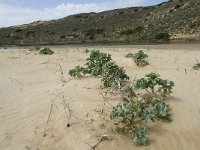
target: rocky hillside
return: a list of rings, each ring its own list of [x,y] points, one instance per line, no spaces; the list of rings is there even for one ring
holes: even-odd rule
[[[129,8],[112,10],[99,13],[88,13],[72,15],[58,20],[46,21],[38,21],[30,24],[0,29],[0,45],[24,45],[47,44],[81,43],[96,42],[153,42],[171,40],[185,40],[190,41],[196,40],[200,41],[200,0],[171,0],[169,1],[155,6],[143,7],[133,7]]]

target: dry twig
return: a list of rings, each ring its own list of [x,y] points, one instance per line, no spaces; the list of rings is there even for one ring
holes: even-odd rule
[[[101,135],[101,136],[97,142],[98,143],[96,143],[93,145],[90,144],[86,142],[85,143],[91,147],[91,150],[95,150],[98,145],[104,140],[108,140],[108,135],[105,134]]]

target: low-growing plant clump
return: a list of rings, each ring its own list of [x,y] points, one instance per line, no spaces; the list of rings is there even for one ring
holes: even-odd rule
[[[81,77],[85,76],[88,72],[88,70],[86,68],[82,67],[80,66],[81,65],[77,66],[73,69],[69,71],[69,75],[73,77]]]
[[[110,61],[103,65],[102,80],[101,80],[104,86],[106,87],[110,87],[116,85],[121,86],[121,81],[124,80],[128,80],[129,78],[127,74],[126,74],[124,69],[115,64],[115,62]]]
[[[133,58],[135,63],[136,63],[137,66],[142,67],[143,67],[149,64],[146,60],[147,57],[148,59],[148,55],[143,52],[145,51],[139,50],[138,52],[134,54],[130,53],[129,53],[126,55],[124,56],[128,58]]]
[[[54,54],[54,50],[53,52],[50,48],[42,48],[39,53],[40,54],[50,55]]]
[[[88,53],[91,52],[87,49],[86,48],[84,52],[86,53]]]
[[[125,55],[126,58],[133,58],[134,56],[135,55],[131,53],[127,53],[129,54]]]
[[[169,112],[169,107],[166,103],[166,101],[161,98],[155,98],[150,101],[146,101],[143,99],[139,99],[132,102],[124,102],[114,107],[111,113],[111,119],[115,120],[115,124],[117,124],[116,130],[119,132],[124,132],[131,133],[131,138],[133,141],[142,145],[146,145],[147,143],[148,130],[146,126],[143,125],[149,121],[155,122],[156,120],[161,119],[171,121],[171,115]]]
[[[86,65],[89,71],[92,76],[97,76],[102,75],[103,71],[103,67],[106,63],[111,61],[112,59],[110,54],[103,53],[97,50],[92,50],[90,54],[89,58],[86,59],[87,62]]]
[[[200,69],[200,63],[196,63],[198,64],[193,65],[193,69],[198,70]]]
[[[172,88],[174,85],[173,81],[161,79],[159,74],[155,73],[150,73],[145,76],[145,78],[138,79],[134,83],[130,85],[124,86],[123,92],[125,97],[125,102],[114,107],[111,113],[111,119],[115,120],[116,127],[116,131],[120,132],[124,132],[131,133],[131,139],[135,142],[144,145],[148,144],[147,143],[148,130],[145,124],[149,121],[154,122],[159,119],[168,121],[172,121],[169,105],[167,103],[164,98],[172,93]],[[143,90],[148,92],[143,92]]]
[[[145,78],[140,78],[142,79],[137,80],[135,86],[134,85],[135,90],[139,92],[139,91],[144,90],[148,92],[148,94],[149,94],[154,97],[159,94],[159,95],[164,96],[170,95],[172,92],[172,88],[174,85],[174,83],[172,81],[168,80],[161,79],[159,74],[157,73],[150,73],[145,76]]]
[[[109,87],[113,85],[117,85],[122,83],[120,81],[129,79],[129,78],[122,67],[120,67],[114,62],[113,62],[110,54],[103,53],[97,50],[92,50],[89,57],[85,60],[87,61],[85,65],[85,67],[76,66],[75,68],[69,71],[69,75],[73,77],[82,77],[86,75],[86,74],[90,74],[92,76],[102,76],[102,82],[105,87]]]
[[[152,73],[148,74],[143,78],[136,80],[130,84],[130,82],[122,82],[130,79],[123,68],[118,66],[115,62],[112,61],[110,54],[106,54],[99,51],[94,50],[90,52],[90,57],[85,60],[87,60],[86,67],[82,67],[78,66],[68,72],[73,77],[82,77],[89,73],[92,76],[98,76],[103,77],[101,81],[105,87],[110,87],[116,89],[123,98],[123,102],[114,107],[111,112],[110,117],[114,122],[115,130],[119,132],[125,132],[131,134],[131,139],[132,141],[145,146],[148,142],[148,134],[149,136],[148,123],[149,121],[154,122],[158,120],[172,121],[170,110],[170,108],[165,99],[165,97],[170,95],[172,93],[172,89],[174,85],[173,81],[162,79],[158,73]],[[148,56],[141,51],[134,55],[134,57],[139,58],[145,58]],[[127,57],[133,57],[132,54],[128,54]],[[143,57],[140,56],[142,53]]]

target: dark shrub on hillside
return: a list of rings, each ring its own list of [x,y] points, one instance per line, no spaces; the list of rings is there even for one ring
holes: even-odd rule
[[[134,30],[135,34],[136,33],[143,31],[144,28],[141,26],[137,26]]]
[[[54,54],[54,50],[53,52],[50,48],[44,48],[40,50],[40,54],[50,55]]]
[[[129,29],[121,31],[121,35],[132,35],[134,33],[132,29]]]
[[[26,33],[26,37],[33,36],[35,36],[35,31],[27,31]]]
[[[22,29],[16,29],[15,32],[22,32]]]
[[[174,9],[179,9],[181,6],[179,4],[175,6]]]
[[[90,29],[85,31],[84,30],[84,34],[88,39],[93,40],[95,37],[95,35],[103,35],[105,31],[103,30],[105,29]]]
[[[66,35],[62,35],[61,34],[60,39],[65,39],[66,37]]]
[[[137,27],[133,29],[129,29],[121,31],[121,35],[133,35],[141,32],[142,30],[143,32],[143,27],[141,26],[137,26]]]
[[[170,35],[167,33],[159,33],[154,36],[154,40],[158,40],[157,41],[159,40],[166,41],[170,39]]]

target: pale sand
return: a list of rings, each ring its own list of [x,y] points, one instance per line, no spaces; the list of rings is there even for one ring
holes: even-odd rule
[[[200,150],[200,71],[193,70],[191,66],[196,63],[196,60],[200,61],[200,45],[167,45],[161,46],[116,46],[106,47],[100,46],[102,51],[110,52],[118,65],[123,66],[133,80],[135,76],[140,77],[153,71],[160,73],[162,77],[175,81],[174,93],[167,99],[173,111],[173,123],[158,122],[149,124],[150,130],[149,140],[150,144],[147,146],[138,146],[130,141],[130,136],[116,133],[112,129],[112,122],[109,118],[109,114],[113,106],[120,102],[118,98],[109,100],[109,103],[105,103],[101,95],[101,91],[100,87],[101,83],[99,78],[88,77],[84,79],[74,79],[66,83],[62,86],[60,70],[58,64],[60,63],[63,69],[65,80],[71,79],[68,74],[68,71],[77,65],[83,65],[87,56],[83,51],[87,47],[59,48],[54,47],[55,54],[51,56],[43,56],[33,52],[30,53],[26,50],[18,49],[20,50],[0,50],[0,146],[0,150],[89,150],[91,149],[86,143],[93,145],[98,141],[98,137],[102,134],[107,134],[111,139],[103,141],[96,147],[96,150],[172,150]],[[149,54],[149,59],[150,66],[142,68],[138,68],[131,59],[124,58],[124,55],[130,51],[135,51],[141,48],[146,48],[145,52]],[[69,113],[67,107],[64,108],[62,97],[63,90],[66,105],[70,106],[72,119],[68,122],[72,125],[68,128],[67,127]],[[43,136],[52,101],[53,101],[51,117],[47,127],[46,136]]]

